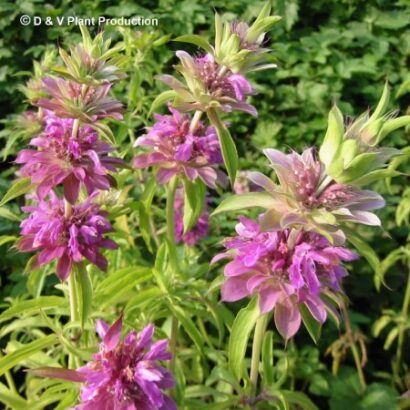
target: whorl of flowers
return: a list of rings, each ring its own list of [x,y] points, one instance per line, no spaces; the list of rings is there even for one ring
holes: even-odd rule
[[[266,205],[267,210],[261,218],[262,229],[283,229],[291,227],[303,227],[307,230],[314,230],[322,234],[329,235],[339,240],[343,240],[344,234],[339,228],[343,222],[354,222],[369,225],[380,226],[380,219],[371,210],[383,207],[385,203],[384,199],[377,193],[369,190],[362,190],[352,185],[337,183],[326,174],[324,165],[317,159],[313,149],[307,149],[300,155],[295,152],[286,154],[274,149],[267,149],[263,152],[269,159],[278,179],[279,185],[259,172],[249,172],[248,176],[251,181],[264,189],[270,198],[270,203]]]
[[[208,54],[198,57],[193,57],[184,51],[177,51],[177,55],[181,62],[178,70],[184,78],[185,84],[170,75],[163,75],[158,78],[176,91],[176,97],[174,101],[174,106],[182,111],[189,111],[194,110],[207,111],[213,108],[228,112],[235,110],[245,111],[255,116],[257,115],[256,108],[245,102],[247,95],[254,93],[252,86],[244,76],[240,74],[235,74],[226,67],[216,63],[212,55]]]
[[[184,233],[184,225],[183,221],[184,211],[184,194],[182,189],[177,189],[176,194],[174,205],[175,227],[175,232],[176,242],[179,243],[183,242],[189,246],[194,246],[201,240],[208,236],[209,226],[209,214],[206,208],[206,199],[204,209],[200,215],[195,225],[190,229]]]
[[[58,198],[53,191],[50,191],[49,200],[36,199],[36,204],[24,206],[23,211],[29,213],[29,217],[21,222],[21,237],[17,243],[17,248],[22,252],[37,252],[31,265],[34,268],[47,264],[57,259],[56,273],[61,280],[67,279],[75,263],[80,263],[84,258],[103,270],[107,269],[107,260],[100,252],[100,248],[117,249],[117,244],[103,235],[113,230],[107,219],[107,213],[101,210],[98,205],[92,203],[95,194],[88,197],[83,203],[73,206],[70,214],[66,216],[64,200]]]
[[[162,361],[167,361],[171,359],[171,355],[167,350],[169,341],[165,339],[153,343],[152,339],[155,329],[153,325],[148,325],[139,334],[132,330],[121,342],[121,318],[110,327],[103,321],[97,322],[97,330],[102,340],[99,352],[94,355],[94,360],[76,371],[84,378],[84,385],[81,390],[81,404],[76,406],[76,410],[103,410],[107,409],[130,410],[172,410],[176,409],[174,402],[161,391],[174,387],[175,382],[172,374],[157,362]]]
[[[123,118],[121,113],[122,109],[122,104],[118,101],[108,96],[112,84],[108,82],[92,86],[61,78],[45,77],[43,80],[43,88],[48,97],[35,99],[31,103],[54,112],[56,116],[64,118],[71,118],[78,119],[86,123],[92,123],[105,118],[113,118],[119,120]]]
[[[210,187],[215,188],[217,180],[224,181],[224,175],[216,169],[215,165],[222,163],[219,141],[214,128],[210,126],[206,127],[200,120],[193,131],[190,130],[191,121],[189,116],[181,113],[177,110],[170,107],[171,115],[155,115],[155,124],[148,129],[148,133],[138,138],[135,145],[149,148],[151,152],[140,154],[134,159],[133,165],[137,168],[143,168],[156,165],[159,169],[157,173],[157,179],[159,183],[166,183],[174,176],[178,174],[184,176],[192,181],[199,177]]]
[[[110,50],[108,42],[104,42],[102,34],[92,40],[85,27],[81,27],[83,42],[71,50],[71,55],[60,49],[60,56],[65,65],[49,70],[36,69],[35,88],[30,94],[32,103],[40,107],[37,117],[43,128],[29,143],[37,149],[25,149],[18,154],[16,162],[23,165],[20,171],[21,176],[30,178],[32,187],[36,189],[36,197],[31,197],[37,204],[24,207],[24,211],[31,214],[21,225],[21,237],[16,248],[23,252],[36,252],[30,267],[38,267],[57,259],[56,273],[61,280],[65,280],[76,265],[86,259],[105,271],[107,267],[107,261],[100,251],[103,248],[116,249],[116,244],[103,236],[112,229],[106,215],[93,201],[99,190],[106,190],[115,185],[115,179],[108,173],[115,172],[117,167],[124,163],[121,159],[108,156],[115,149],[99,137],[97,130],[105,135],[110,134],[110,128],[100,121],[106,118],[122,119],[121,103],[108,95],[113,82],[123,77],[116,64],[122,60],[117,52],[122,46]],[[88,196],[83,203],[78,203],[82,186]],[[57,197],[60,186],[63,190],[64,200]],[[57,73],[62,77],[50,77]]]
[[[258,294],[260,313],[266,313],[273,310],[276,328],[285,339],[291,338],[299,329],[301,322],[300,305],[305,305],[314,319],[323,324],[327,317],[327,310],[335,308],[320,295],[341,292],[341,280],[347,273],[341,262],[357,259],[357,254],[341,246],[332,246],[326,238],[314,232],[306,232],[302,230],[286,229],[269,232],[261,231],[260,224],[242,216],[236,228],[237,236],[226,240],[224,244],[227,251],[214,257],[213,263],[224,258],[233,259],[224,267],[225,282],[222,287],[222,300],[231,302]]]
[[[58,378],[83,383],[80,394],[80,403],[73,409],[82,410],[177,410],[174,401],[163,392],[163,390],[173,388],[175,383],[172,374],[159,363],[171,360],[171,355],[168,351],[168,340],[164,339],[153,343],[154,327],[151,323],[140,332],[132,331],[121,341],[122,316],[110,327],[102,320],[97,321],[97,332],[102,340],[98,353],[94,354],[93,359],[84,366],[75,370],[52,368],[42,368],[31,371],[41,376]]]
[[[16,163],[24,165],[19,172],[23,176],[30,176],[32,183],[37,185],[37,195],[41,200],[53,189],[62,183],[65,197],[71,204],[77,201],[81,185],[85,187],[89,195],[97,189],[105,190],[113,186],[115,181],[107,172],[116,172],[116,167],[124,162],[120,158],[107,156],[113,149],[110,145],[100,139],[96,131],[88,126],[80,126],[73,136],[74,120],[58,118],[52,112],[47,111],[45,117],[45,127],[42,133],[31,140],[29,144],[37,148],[37,150],[27,149],[21,150],[17,157]]]

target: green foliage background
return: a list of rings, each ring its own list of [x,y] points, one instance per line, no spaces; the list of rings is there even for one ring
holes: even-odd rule
[[[267,164],[261,157],[261,148],[298,149],[321,142],[326,128],[327,114],[333,102],[337,101],[342,110],[353,117],[374,106],[381,94],[384,81],[388,79],[395,95],[401,85],[410,79],[410,0],[317,0],[308,2],[300,0],[273,0],[275,13],[285,17],[271,32],[269,45],[278,64],[278,70],[259,73],[253,77],[259,95],[251,97],[260,114],[258,120],[238,115],[232,116],[232,133],[239,147],[242,169],[250,168],[268,172]],[[15,154],[27,141],[17,137],[11,116],[27,108],[19,88],[29,77],[33,59],[39,59],[45,51],[55,49],[57,45],[74,43],[80,37],[77,27],[21,26],[18,19],[21,15],[89,17],[103,15],[110,17],[140,15],[158,17],[159,25],[156,29],[144,28],[135,57],[128,68],[133,86],[132,97],[134,114],[126,116],[127,127],[118,126],[116,136],[118,145],[124,150],[130,149],[131,142],[148,122],[148,110],[154,98],[164,88],[152,78],[158,73],[171,71],[175,60],[173,52],[179,48],[195,50],[189,46],[165,41],[164,35],[176,36],[191,33],[212,34],[214,8],[230,19],[238,17],[248,20],[257,14],[263,2],[242,0],[204,2],[199,0],[121,1],[87,0],[81,1],[3,0],[0,4],[0,112],[4,128],[1,132],[3,150],[0,178],[0,197],[8,189],[15,170],[12,162]],[[409,200],[408,180],[403,176],[390,182],[380,181],[376,189],[385,195],[388,204],[381,214],[385,231],[361,229],[369,244],[383,261],[382,268],[387,286],[377,292],[374,286],[372,270],[365,260],[356,263],[345,283],[346,292],[351,300],[351,317],[354,327],[365,336],[368,360],[364,371],[369,383],[373,383],[364,397],[360,395],[353,362],[349,354],[341,358],[342,364],[338,378],[331,376],[332,358],[325,353],[329,345],[340,336],[337,328],[328,322],[318,346],[314,345],[303,331],[288,348],[289,356],[290,388],[307,392],[320,409],[393,409],[398,407],[394,397],[408,389],[405,379],[393,380],[391,365],[396,349],[384,345],[391,322],[375,337],[374,325],[385,309],[400,312],[408,276],[407,258],[391,256],[393,251],[406,246],[408,234]],[[21,274],[27,259],[10,250],[8,239],[2,239],[0,250],[1,298],[25,298],[31,278]],[[217,242],[230,231],[234,219],[226,221],[221,218],[215,225],[203,263],[218,249]],[[399,96],[391,102],[391,108],[410,113],[410,94],[402,87]],[[4,238],[18,234],[18,222],[9,218],[1,220],[0,235]],[[389,145],[400,148],[408,145],[409,133],[399,132],[390,138]],[[119,84],[115,94],[126,102],[130,88]],[[121,256],[130,260],[149,258],[134,251]],[[405,369],[410,357],[409,337],[404,350],[403,364]],[[53,276],[48,276],[45,286],[51,289],[56,282]],[[20,199],[10,206],[10,210],[17,213]],[[8,341],[2,338],[2,349]],[[394,209],[400,203],[398,215]],[[280,362],[280,349],[276,357]]]

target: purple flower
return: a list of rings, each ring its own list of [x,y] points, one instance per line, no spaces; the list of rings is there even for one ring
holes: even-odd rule
[[[268,158],[278,178],[279,184],[274,183],[271,179],[258,172],[249,172],[248,176],[251,181],[265,189],[272,197],[276,207],[267,210],[262,219],[262,226],[266,229],[280,229],[305,225],[310,230],[315,230],[322,234],[342,238],[343,234],[337,227],[344,222],[354,222],[369,225],[380,226],[381,222],[377,216],[370,211],[384,206],[385,202],[381,196],[375,192],[368,190],[362,190],[351,185],[337,183],[330,177],[326,175],[324,165],[315,156],[314,149],[307,149],[300,155],[295,152],[287,155],[275,149],[267,149],[263,152]]]
[[[175,90],[177,95],[174,101],[174,106],[183,111],[199,110],[206,111],[212,108],[218,108],[224,111],[229,112],[236,110],[244,111],[252,115],[257,116],[257,111],[253,106],[245,102],[247,95],[254,93],[253,88],[243,75],[234,73],[226,67],[215,62],[214,58],[211,54],[207,54],[201,57],[192,57],[187,53],[183,51],[177,51],[177,55],[181,62],[179,69],[186,82],[186,85],[170,75],[163,75],[158,78]]]
[[[195,246],[200,240],[205,238],[208,236],[209,226],[209,214],[206,209],[206,204],[205,202],[204,210],[199,217],[195,226],[185,233],[184,232],[183,218],[184,212],[184,195],[182,189],[178,189],[176,193],[175,203],[174,204],[175,232],[176,242],[179,243],[183,242],[189,246]]]
[[[132,331],[121,341],[122,318],[120,318],[109,328],[105,322],[98,320],[97,331],[102,339],[99,352],[94,355],[94,360],[76,371],[84,378],[84,385],[81,390],[81,403],[74,409],[81,410],[107,410],[111,409],[126,410],[172,410],[176,409],[174,402],[163,393],[163,389],[173,388],[175,383],[172,374],[157,362],[171,360],[171,355],[167,350],[169,341],[165,339],[153,343],[152,339],[155,329],[153,325],[148,325],[139,333]]]
[[[223,162],[219,142],[215,130],[212,126],[206,127],[200,120],[195,129],[195,134],[190,131],[190,117],[170,107],[171,115],[155,115],[155,124],[149,129],[147,134],[138,138],[135,145],[149,148],[151,152],[138,155],[134,160],[133,165],[137,168],[143,168],[155,165],[159,167],[157,177],[158,183],[167,183],[174,175],[179,174],[185,175],[191,181],[199,177],[209,186],[215,188],[218,179],[223,180],[224,175],[212,167]]]
[[[343,247],[337,246],[332,246],[326,238],[316,233],[289,229],[267,232],[261,230],[259,224],[242,216],[240,222],[236,227],[237,237],[226,240],[224,245],[227,251],[214,257],[213,262],[225,258],[233,259],[225,266],[224,273],[226,279],[222,289],[222,300],[230,302],[235,301],[254,295],[259,295],[259,303],[261,314],[274,310],[274,317],[277,328],[281,335],[287,339],[295,335],[301,324],[300,304],[304,304],[315,320],[323,324],[327,316],[327,310],[333,309],[326,300],[321,299],[321,292],[333,293],[341,291],[340,284],[341,280],[347,273],[341,264],[342,261],[352,261],[358,257],[355,253]]]
[[[21,222],[21,237],[17,244],[17,248],[22,252],[38,252],[31,266],[35,268],[47,264],[53,260],[57,260],[56,274],[61,280],[65,280],[69,275],[75,263],[80,263],[84,257],[104,271],[107,267],[107,260],[100,252],[100,248],[116,249],[117,245],[112,240],[104,238],[104,234],[111,231],[112,227],[106,218],[107,213],[100,210],[99,206],[91,202],[95,195],[91,195],[81,204],[73,206],[70,216],[65,216],[64,201],[56,196],[51,190],[49,200],[37,200],[38,204],[22,207],[23,211],[30,213],[29,217]]]
[[[163,390],[173,388],[175,384],[172,374],[158,363],[162,361],[167,361],[171,359],[171,355],[168,351],[168,340],[164,339],[156,342],[152,341],[155,328],[151,323],[139,333],[131,331],[121,342],[122,316],[110,327],[102,320],[97,321],[97,332],[102,340],[99,351],[93,356],[93,360],[77,370],[73,370],[47,367],[29,370],[33,373],[43,377],[49,377],[83,383],[80,395],[81,403],[73,409],[81,410],[177,410],[174,401],[164,394]]]
[[[106,82],[100,85],[93,85],[79,84],[73,81],[60,78],[45,77],[43,80],[43,86],[45,91],[49,96],[49,98],[41,98],[32,100],[34,105],[53,111],[58,117],[79,119],[84,122],[91,124],[101,119],[107,118],[122,119],[122,113],[121,115],[122,106],[120,102],[108,96],[111,87],[110,83]]]
[[[113,149],[110,145],[100,140],[97,133],[89,126],[80,127],[76,136],[72,136],[72,132],[74,120],[70,119],[61,119],[48,112],[45,119],[45,131],[30,141],[31,146],[37,146],[38,150],[25,149],[18,154],[16,162],[24,165],[20,171],[22,176],[30,176],[32,183],[37,184],[37,195],[41,200],[57,185],[63,184],[65,197],[71,204],[77,201],[81,185],[84,185],[89,195],[97,189],[106,190],[115,184],[115,180],[107,173],[110,171],[115,172],[117,167],[123,163],[122,159],[107,156]]]

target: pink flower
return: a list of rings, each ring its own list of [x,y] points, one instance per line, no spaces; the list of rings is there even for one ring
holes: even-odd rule
[[[153,343],[154,325],[148,325],[138,334],[134,331],[128,334],[123,341],[120,341],[122,322],[120,317],[110,328],[104,321],[97,321],[97,331],[102,339],[99,352],[94,356],[94,360],[76,371],[83,376],[85,384],[81,390],[81,397],[82,403],[76,406],[76,410],[106,410],[110,409],[127,410],[172,410],[176,409],[174,402],[161,391],[173,387],[175,383],[171,373],[157,363],[159,361],[166,361],[171,359],[171,354],[167,351],[168,341],[164,339]]]
[[[97,133],[89,126],[80,127],[76,136],[72,136],[72,132],[74,120],[70,119],[62,119],[55,116],[50,112],[46,113],[44,132],[30,141],[31,146],[37,147],[37,150],[27,149],[21,151],[17,156],[16,163],[24,165],[19,172],[23,176],[30,176],[32,183],[37,184],[37,196],[42,199],[54,188],[58,185],[63,184],[65,198],[73,204],[77,201],[81,185],[84,185],[89,195],[97,189],[107,190],[115,184],[115,180],[107,172],[115,172],[117,166],[123,164],[122,159],[107,156],[113,149],[110,145],[100,140]]]
[[[81,410],[177,410],[174,401],[164,394],[163,390],[173,388],[175,384],[172,374],[158,363],[162,361],[167,361],[171,359],[171,355],[167,350],[169,341],[165,339],[156,342],[152,341],[155,328],[151,323],[139,333],[131,331],[121,342],[122,316],[110,327],[102,320],[97,321],[97,331],[102,340],[99,351],[94,355],[93,360],[77,370],[62,369],[49,367],[30,370],[39,376],[56,378],[83,383],[80,395],[81,401],[74,409]]]
[[[45,77],[43,80],[44,91],[49,95],[49,98],[40,98],[32,100],[34,105],[53,111],[58,117],[79,119],[84,122],[91,124],[99,120],[106,118],[123,119],[121,114],[122,106],[120,102],[111,98],[108,94],[111,87],[111,83],[105,82],[100,85],[93,85],[79,84],[73,81],[60,78]]]
[[[206,111],[212,108],[219,108],[224,111],[229,112],[236,110],[244,111],[252,115],[257,116],[257,111],[253,106],[245,102],[247,95],[255,93],[252,86],[243,75],[234,73],[226,67],[215,62],[214,58],[211,54],[207,54],[201,57],[192,57],[184,51],[177,51],[176,55],[180,59],[181,63],[179,70],[185,79],[186,85],[170,75],[163,75],[158,78],[176,91],[177,95],[173,105],[183,111],[197,110]]]
[[[343,234],[337,227],[344,222],[354,222],[369,225],[380,226],[381,222],[377,216],[370,211],[384,206],[385,202],[381,196],[375,192],[368,190],[362,190],[351,185],[339,184],[326,175],[324,165],[317,160],[313,149],[307,149],[300,155],[295,152],[287,155],[275,149],[267,149],[263,152],[268,158],[278,178],[279,184],[274,183],[271,179],[258,172],[249,172],[248,176],[251,181],[261,187],[271,195],[276,207],[267,210],[262,219],[263,229],[281,229],[292,227],[304,226],[310,230],[315,230],[320,233],[342,238]]]
[[[37,199],[37,204],[23,207],[23,211],[31,213],[21,224],[21,237],[17,244],[17,248],[22,252],[38,252],[32,264],[33,268],[48,264],[53,260],[57,260],[56,274],[62,280],[67,279],[75,263],[80,263],[84,257],[104,271],[107,267],[107,260],[100,252],[100,248],[116,249],[117,245],[112,240],[105,238],[104,234],[111,231],[112,227],[106,218],[107,213],[100,210],[98,206],[92,203],[94,194],[89,197],[81,204],[73,206],[71,216],[65,216],[64,201],[56,196],[54,192],[50,190],[50,197],[49,201]]]
[[[177,189],[176,196],[174,205],[175,225],[175,232],[176,242],[179,243],[183,242],[189,246],[194,246],[201,240],[208,236],[209,226],[209,214],[206,209],[206,202],[203,211],[198,219],[197,223],[188,231],[184,233],[183,217],[184,213],[184,194],[182,189]]]
[[[261,314],[274,310],[274,317],[277,328],[281,335],[287,339],[295,335],[301,324],[300,304],[304,304],[310,312],[314,319],[321,323],[325,322],[327,315],[327,310],[332,308],[327,301],[321,299],[321,292],[335,293],[341,291],[340,285],[341,279],[348,274],[340,262],[345,261],[351,261],[357,258],[356,254],[346,248],[338,246],[331,246],[326,238],[316,233],[288,229],[270,232],[261,231],[259,224],[245,217],[240,217],[240,223],[236,226],[237,236],[225,241],[226,252],[215,256],[213,262],[225,258],[233,259],[224,267],[225,281],[222,288],[222,300],[230,302],[239,300],[254,295],[259,295],[259,303]]]
[[[159,167],[157,177],[158,183],[166,183],[175,175],[180,174],[185,176],[192,181],[199,177],[209,186],[215,188],[218,179],[223,180],[224,175],[216,170],[214,166],[223,162],[219,142],[214,127],[206,127],[200,121],[193,133],[189,131],[190,119],[188,115],[184,115],[175,109],[170,108],[171,115],[155,115],[155,124],[149,129],[147,134],[138,138],[135,145],[149,148],[151,152],[138,155],[134,160],[133,164],[135,168],[143,168],[155,165]]]

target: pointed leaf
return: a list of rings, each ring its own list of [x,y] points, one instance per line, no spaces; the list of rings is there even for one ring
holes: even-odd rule
[[[11,200],[16,198],[29,192],[32,187],[31,182],[31,177],[25,177],[19,179],[13,183],[4,196],[0,202],[0,207],[1,207]]]
[[[228,348],[228,359],[230,368],[235,377],[239,380],[244,376],[244,364],[246,351],[251,332],[255,326],[256,322],[260,315],[260,313],[257,298],[253,298],[246,308],[241,309],[236,317],[232,327]]]
[[[252,192],[239,195],[230,196],[222,201],[212,214],[212,216],[225,212],[237,211],[250,208],[260,207],[266,209],[274,208],[277,203],[274,198],[270,194],[262,192]]]
[[[233,140],[229,131],[220,119],[216,111],[211,108],[208,112],[208,117],[210,121],[215,128],[217,132],[218,138],[220,142],[222,154],[224,161],[230,180],[232,187],[234,184],[238,167],[238,155],[235,143]]]

